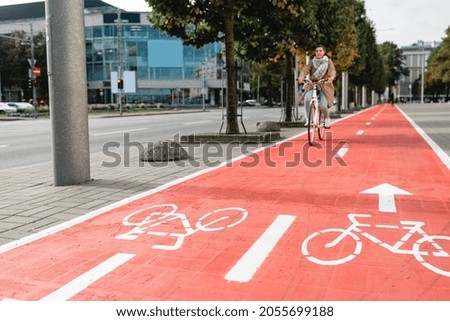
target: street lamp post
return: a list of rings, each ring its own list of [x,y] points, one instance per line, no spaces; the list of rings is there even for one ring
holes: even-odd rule
[[[121,10],[122,9],[118,8],[118,14],[117,12],[118,18],[118,24],[117,28],[118,28],[117,32],[118,38],[118,78],[121,82],[123,78],[122,73],[122,25]],[[122,101],[123,90],[122,88],[118,88],[118,103],[120,112],[120,116],[124,115],[123,114],[123,110]]]
[[[424,80],[425,58],[425,52],[422,52],[421,55],[421,102],[423,105],[424,101]]]
[[[205,101],[205,92],[206,88],[205,84],[206,80],[206,74],[205,76],[206,70],[206,58],[205,61],[203,65],[202,85],[202,111],[204,111],[206,110]]]
[[[32,23],[31,25],[30,23],[30,37],[31,57],[31,67],[32,71],[35,65],[34,45],[33,33],[34,35],[33,27]],[[36,77],[33,73],[32,78],[33,82],[32,89],[33,100],[34,112],[34,117],[37,118],[37,90],[36,85],[34,82],[36,78]]]

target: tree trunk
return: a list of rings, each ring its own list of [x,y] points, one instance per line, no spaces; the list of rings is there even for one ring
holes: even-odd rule
[[[286,67],[285,71],[286,87],[286,97],[285,122],[289,122],[293,121],[292,113],[293,99],[294,86],[293,79],[293,57],[290,51],[286,51]]]
[[[227,116],[226,131],[227,134],[239,134],[239,127],[237,119],[237,90],[236,65],[234,49],[234,23],[235,17],[233,5],[231,4],[226,7],[224,16],[225,30],[225,53],[226,57],[227,79],[227,95],[228,101],[226,111]]]

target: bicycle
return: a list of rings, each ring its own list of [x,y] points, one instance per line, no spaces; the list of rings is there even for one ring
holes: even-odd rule
[[[335,228],[325,229],[311,234],[303,241],[301,249],[303,255],[311,262],[321,265],[339,265],[348,262],[361,253],[362,247],[362,242],[358,235],[363,236],[369,240],[395,254],[409,254],[414,256],[418,262],[428,269],[443,276],[450,277],[450,254],[439,245],[436,240],[450,241],[450,236],[433,235],[429,235],[421,228],[426,224],[419,221],[400,221],[401,226],[391,225],[375,224],[374,228],[380,228],[396,230],[406,230],[407,232],[394,244],[389,244],[383,241],[379,238],[361,229],[365,227],[370,227],[373,225],[359,222],[357,218],[370,218],[371,214],[349,214],[348,217],[352,224],[346,229]],[[313,239],[320,244],[319,249],[323,244],[325,248],[333,248],[333,257],[322,258],[328,254],[321,252],[321,258],[311,255],[310,250],[315,247],[311,245]],[[414,234],[419,234],[421,238],[414,242],[411,249],[404,249],[406,243]],[[431,261],[431,256],[436,257],[442,267],[437,267],[437,262]],[[337,245],[341,245],[342,250],[336,249]],[[332,236],[331,233],[338,233],[337,237]],[[317,240],[320,237],[323,241]]]
[[[316,82],[309,80],[305,80],[305,83],[309,83],[312,84],[312,98],[310,102],[309,110],[308,123],[308,141],[310,145],[313,145],[315,140],[315,133],[317,128],[318,137],[322,141],[325,137],[325,115],[319,107],[319,90],[318,88],[319,84],[323,83],[327,81],[325,78]]]
[[[177,212],[178,208],[175,204],[161,204],[147,207],[133,212],[124,217],[122,221],[122,225],[134,227],[131,230],[125,233],[115,236],[116,239],[131,240],[135,240],[142,234],[164,237],[164,236],[176,238],[175,243],[171,245],[156,244],[151,248],[165,250],[178,250],[182,245],[185,238],[199,231],[208,232],[221,230],[232,227],[242,222],[247,217],[248,213],[245,209],[236,207],[223,208],[212,211],[200,217],[195,224],[195,229],[191,226],[187,218],[186,214]],[[167,224],[178,219],[184,232],[175,232],[173,224]],[[169,231],[165,230],[167,227]]]

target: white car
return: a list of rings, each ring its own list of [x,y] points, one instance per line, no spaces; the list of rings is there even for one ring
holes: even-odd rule
[[[34,107],[32,104],[24,102],[8,102],[10,103],[6,103],[11,107],[13,107],[17,109],[17,112],[21,112],[34,111]]]
[[[9,106],[7,103],[4,103],[0,102],[0,115],[10,114],[18,112],[16,111],[18,110],[14,107]]]

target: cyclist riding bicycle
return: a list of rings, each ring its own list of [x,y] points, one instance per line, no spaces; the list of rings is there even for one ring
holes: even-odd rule
[[[303,83],[308,75],[310,80],[316,82],[320,80],[326,80],[328,81],[318,84],[320,92],[319,106],[325,117],[325,121],[324,128],[330,128],[330,119],[328,110],[333,104],[334,93],[335,91],[333,81],[336,76],[336,72],[332,59],[325,55],[326,51],[324,46],[318,45],[315,51],[315,55],[303,68],[298,78],[299,85]],[[312,84],[307,82],[304,86],[304,92],[301,98],[304,101],[306,113],[306,122],[305,126],[308,126],[308,122],[310,110],[310,102],[312,98]]]

